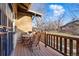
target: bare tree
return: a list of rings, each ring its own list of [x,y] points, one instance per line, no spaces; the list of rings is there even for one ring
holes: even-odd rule
[[[45,13],[45,4],[43,2],[42,4],[41,3],[37,4],[36,5],[35,3],[36,7],[39,7],[34,9],[34,7],[30,8],[40,13],[42,13],[42,17],[35,17],[35,20],[33,20],[35,25],[35,27],[36,27],[40,30],[44,31],[45,29],[45,27],[46,21],[44,17]]]

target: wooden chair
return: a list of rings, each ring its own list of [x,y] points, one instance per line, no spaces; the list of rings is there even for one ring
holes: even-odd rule
[[[35,50],[39,49],[40,51],[40,45],[39,44],[41,35],[39,34],[41,33],[35,33],[33,36],[32,41],[33,39],[32,43],[33,41],[32,45],[32,49],[31,49],[33,53],[33,50]]]

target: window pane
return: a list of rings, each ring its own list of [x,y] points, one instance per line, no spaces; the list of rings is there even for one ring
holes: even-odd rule
[[[0,26],[1,24],[1,9],[0,11]]]

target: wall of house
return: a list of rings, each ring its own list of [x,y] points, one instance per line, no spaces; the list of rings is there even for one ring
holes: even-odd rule
[[[0,45],[0,49],[1,49],[0,55],[5,56],[10,55],[15,46],[15,43],[16,39],[15,42],[13,38],[16,37],[14,35],[14,31],[12,30],[16,28],[13,27],[16,25],[13,25],[13,20],[15,20],[15,16],[14,18],[15,15],[14,14],[9,7],[10,6],[6,3],[0,3],[0,9],[1,11],[0,16],[1,16],[0,20],[0,24],[2,27],[1,26],[0,31],[2,28],[2,32],[1,30],[0,33],[4,33],[6,34],[2,34],[4,35],[0,34],[1,35],[2,35],[1,37],[0,35],[0,41],[1,41]],[[3,26],[4,27],[6,28],[4,32],[3,30]],[[3,47],[4,47],[4,48],[3,49]]]
[[[31,14],[25,13],[27,14],[23,13],[18,13],[16,23],[16,28],[17,26],[16,31],[18,40],[20,40],[21,36],[21,33],[25,32],[32,31],[32,18]]]
[[[16,21],[16,25],[18,29],[19,30],[23,32],[33,31],[32,30],[32,18],[31,14],[27,13],[26,14],[24,13],[19,13],[18,15],[18,19]]]

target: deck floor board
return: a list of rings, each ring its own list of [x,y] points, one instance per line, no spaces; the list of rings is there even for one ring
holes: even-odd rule
[[[28,48],[24,46],[20,43],[18,43],[13,53],[12,52],[12,56],[63,56],[63,55],[53,49],[49,47],[45,47],[43,43],[41,41],[40,44],[40,49],[35,48],[37,49],[33,49],[33,52],[31,52]]]

